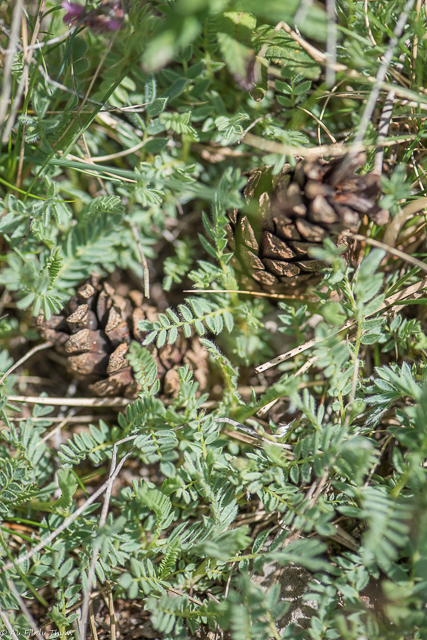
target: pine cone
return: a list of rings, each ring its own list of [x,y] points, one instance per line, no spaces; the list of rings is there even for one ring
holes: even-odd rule
[[[235,254],[232,262],[244,287],[272,292],[286,291],[291,287],[305,286],[309,280],[315,279],[320,269],[326,266],[322,261],[311,258],[308,253],[310,247],[322,246],[325,237],[330,236],[338,246],[348,247],[346,231],[356,232],[365,214],[379,226],[387,223],[390,214],[376,204],[381,192],[379,176],[373,174],[355,175],[355,170],[364,164],[365,159],[362,153],[351,161],[341,158],[329,162],[323,161],[309,162],[300,160],[293,170],[288,163],[278,176],[272,176],[271,166],[252,170],[244,193],[248,206],[246,213],[236,209],[229,213],[230,224],[227,229],[229,247]]]
[[[139,322],[146,319],[152,321],[157,320],[158,312],[156,308],[143,303],[142,293],[138,291],[130,291],[126,297],[117,295],[113,287],[106,282],[100,285],[98,276],[94,275],[89,282],[79,288],[76,295],[72,297],[62,315],[54,315],[48,320],[42,315],[35,319],[35,324],[39,329],[43,338],[52,342],[58,352],[67,358],[68,368],[77,378],[90,382],[90,391],[97,396],[111,396],[124,395],[131,398],[136,397],[140,389],[126,357],[131,339],[141,343],[144,337],[138,327]],[[175,395],[179,389],[177,366],[187,363],[194,366],[196,379],[204,388],[207,378],[207,356],[196,338],[186,339],[181,335],[173,345],[166,345],[158,349],[153,344],[147,347],[157,361],[158,376],[163,384],[163,392],[167,395]]]

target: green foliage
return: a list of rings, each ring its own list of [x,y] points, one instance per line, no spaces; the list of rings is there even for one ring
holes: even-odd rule
[[[182,304],[178,306],[179,316],[171,309],[167,309],[165,314],[160,314],[158,320],[153,322],[145,320],[139,322],[139,330],[148,333],[142,344],[148,345],[155,341],[158,349],[166,344],[174,344],[178,338],[180,328],[186,338],[191,337],[193,330],[200,336],[205,334],[207,330],[219,335],[225,326],[231,332],[234,322],[232,313],[228,308],[223,309],[216,303],[201,299],[190,298],[186,300],[186,304]]]
[[[194,247],[194,242],[189,238],[175,243],[175,255],[167,257],[163,265],[165,276],[163,282],[163,287],[165,291],[169,291],[174,283],[180,283],[191,267],[193,262],[192,255],[192,250]]]
[[[157,378],[158,370],[156,361],[149,351],[135,342],[132,342],[127,357],[129,362],[133,369],[135,378],[141,386],[141,393],[144,394],[155,395],[159,392],[160,382]]]
[[[114,3],[91,2],[69,32],[60,3],[47,2],[41,32],[34,38],[40,7],[23,2],[28,41],[23,43],[21,29],[13,30],[14,2],[1,7],[3,66],[3,147],[0,164],[1,299],[0,368],[2,374],[29,352],[37,336],[30,315],[53,318],[94,270],[137,287],[145,275],[142,261],[148,260],[152,298],[144,301],[162,308],[157,320],[139,322],[143,344],[130,343],[127,359],[141,390],[137,399],[111,407],[110,398],[86,409],[87,396],[75,415],[22,401],[22,396],[57,394],[68,378],[56,361],[27,361],[3,380],[0,398],[0,636],[9,634],[5,616],[19,639],[30,633],[29,617],[21,612],[17,592],[44,633],[48,623],[62,636],[73,634],[80,617],[93,563],[92,589],[110,587],[119,608],[125,600],[139,601],[157,634],[168,640],[229,634],[232,640],[268,639],[423,640],[427,638],[426,378],[427,346],[422,275],[410,256],[424,261],[424,210],[402,215],[405,205],[425,195],[426,12],[423,3],[414,3],[394,49],[388,50],[390,38],[408,2],[336,2],[336,46],[324,4],[293,0],[179,0],[163,3],[128,1],[121,3],[125,15],[116,34],[108,21],[118,9]],[[328,265],[318,286],[279,302],[242,293],[228,240],[229,210],[246,208],[242,193],[252,168],[268,164],[273,181],[285,165],[332,142],[350,148],[363,122],[363,110],[383,60],[390,60],[385,83],[395,94],[390,127],[384,142],[381,207],[391,209],[396,240],[364,218],[359,229],[367,242],[337,247],[334,235],[309,254]],[[186,338],[209,354],[208,390],[204,391],[189,363],[176,367],[177,388],[171,398],[163,396],[163,354],[185,348]],[[383,85],[364,138],[368,155],[361,174],[374,169],[377,130],[387,92]],[[303,593],[295,599],[283,577],[266,587],[263,575],[275,576],[297,574]],[[325,65],[338,74],[332,89],[326,88]],[[276,367],[253,369],[283,353]],[[378,241],[393,245],[387,252],[374,248]],[[106,490],[87,505],[100,485]],[[100,506],[107,495],[108,515]],[[104,488],[115,470],[114,485]]]
[[[0,278],[0,283],[6,286],[9,290],[18,292],[19,299],[17,305],[21,310],[32,306],[32,315],[37,316],[42,310],[47,319],[62,309],[64,298],[53,286],[60,269],[60,261],[57,257],[58,253],[56,249],[55,255],[51,257],[45,267],[41,268],[36,257],[30,262],[13,253],[8,255],[8,268],[4,270]]]

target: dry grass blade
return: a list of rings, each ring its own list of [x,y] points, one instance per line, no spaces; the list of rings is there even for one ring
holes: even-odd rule
[[[347,154],[347,148],[342,144],[323,145],[312,148],[287,145],[272,140],[268,140],[247,132],[242,142],[248,145],[267,152],[288,155],[293,155],[312,160],[325,156],[341,156]]]
[[[427,278],[400,291],[386,299],[378,308],[378,309],[365,317],[369,317],[389,307],[391,307],[397,302],[401,300],[405,300],[410,298],[422,290],[427,287]],[[315,338],[299,346],[255,368],[256,373],[260,373],[269,369],[311,348],[325,339],[322,338]],[[356,320],[347,323],[332,333],[336,334],[345,331],[356,325]]]
[[[142,141],[135,145],[129,148],[122,151],[116,153],[103,156],[97,156],[91,159],[93,163],[97,163],[101,162],[108,161],[126,156],[134,153],[144,147],[144,145],[148,142],[154,138],[150,136]]]
[[[294,31],[286,22],[281,22],[274,28],[277,30],[283,29],[287,33],[318,63],[324,66],[327,64],[327,55],[308,42],[299,34]],[[381,89],[388,92],[394,90],[399,97],[414,100],[418,105],[422,102],[421,97],[415,92],[393,84],[383,81],[379,83]],[[349,77],[364,82],[369,82],[373,84],[377,82],[377,78],[369,75],[365,75],[341,63],[330,63],[335,72],[344,72]],[[427,108],[426,104],[421,108]]]
[[[128,452],[121,460],[109,477],[107,481],[102,484],[80,507],[63,521],[60,525],[38,544],[27,552],[15,560],[7,562],[0,569],[0,573],[5,572],[17,565],[21,564],[32,557],[48,545],[55,539],[94,502],[101,495],[111,486],[119,473],[124,463],[131,452]],[[113,449],[113,455],[112,468],[115,463],[115,453],[118,445],[136,439],[136,435],[124,439],[115,443]]]
[[[144,294],[146,298],[150,298],[150,278],[148,264],[144,253],[141,244],[136,226],[134,222],[130,220],[129,224],[138,249],[139,254],[144,271]]]
[[[319,338],[315,338],[289,351],[284,354],[280,355],[269,361],[255,368],[256,373],[261,373],[279,364],[284,361],[292,358],[309,349],[317,344],[323,340]]]
[[[48,341],[44,343],[35,347],[30,350],[19,360],[12,365],[3,375],[0,379],[0,386],[4,382],[7,377],[15,370],[24,363],[36,353],[40,351],[48,348],[52,346],[51,342]]]
[[[114,36],[106,48],[90,81],[89,86],[83,99],[76,113],[64,131],[55,143],[54,142],[53,148],[55,148],[59,143],[66,135],[78,118],[85,105],[90,94],[93,86],[102,69],[105,60],[111,48],[114,41]],[[73,144],[75,144],[80,136],[83,135],[85,128],[83,127],[80,132],[77,139],[73,140]]]
[[[12,626],[6,614],[0,606],[0,616],[6,628],[10,635],[11,640],[19,640],[19,639]]]
[[[20,396],[10,395],[7,399],[11,402],[21,402],[31,404],[36,404],[58,406],[89,407],[124,407],[131,403],[129,399],[120,397],[110,398],[67,398],[28,396]]]
[[[18,49],[18,35],[21,22],[22,8],[22,0],[16,0],[13,14],[10,35],[11,48],[6,52],[2,52],[7,54],[4,63],[2,84],[3,86],[0,101],[0,140],[2,137],[2,130],[9,104],[12,86],[12,65],[15,53]]]
[[[327,49],[326,72],[326,85],[330,88],[334,86],[336,76],[335,70],[337,50],[336,52],[337,44],[337,33],[335,0],[326,0],[327,22]]]
[[[386,245],[393,247],[396,245],[397,239],[400,232],[407,220],[411,218],[415,214],[421,211],[427,207],[427,197],[423,196],[415,199],[404,206],[397,216],[394,217],[387,227],[384,234],[383,241]]]
[[[116,637],[117,625],[112,591],[111,587],[111,585],[108,594],[108,599],[110,618],[110,628],[111,640],[116,640]]]
[[[270,140],[248,133],[243,140],[244,144],[269,153],[276,153],[282,155],[291,155],[309,160],[315,160],[325,157],[334,157],[345,156],[349,151],[350,147],[342,143],[327,145],[322,145],[315,147],[300,147],[288,145],[272,140]],[[399,145],[417,138],[418,134],[403,136],[396,138],[377,141],[375,145],[360,145],[359,149],[370,150],[375,150],[379,147],[387,147]],[[427,111],[427,104],[419,106]]]
[[[305,21],[309,11],[314,1],[315,0],[301,0],[297,11],[294,17],[294,21],[297,26],[301,26]]]
[[[96,565],[100,548],[100,543],[95,543],[92,551],[92,555],[87,578],[87,586],[83,601],[80,625],[80,640],[86,640],[87,623],[93,580],[95,576]],[[112,481],[108,486],[105,492],[104,500],[98,526],[98,532],[105,525],[107,518],[113,485]],[[116,622],[114,612],[114,607],[112,599],[111,588],[109,594],[110,617],[112,628],[111,626],[112,633],[111,637],[113,638],[113,630],[115,635]],[[111,479],[116,469],[117,447],[116,444],[113,449],[113,453],[109,477]],[[133,440],[134,436],[128,438],[124,438],[120,443]],[[113,616],[111,613],[111,607],[113,610]]]
[[[264,292],[258,292],[250,290],[239,290],[217,289],[193,289],[191,290],[184,290],[183,293],[239,293],[243,295],[249,295],[257,297],[263,297],[286,300],[299,301],[306,301],[315,300],[315,298],[311,298],[307,296],[297,296],[281,294],[277,294]]]
[[[24,68],[16,92],[10,113],[1,139],[4,144],[7,143],[12,130],[21,101],[22,97],[28,78],[29,68],[33,57],[34,49],[29,49],[24,61]],[[34,45],[38,37],[45,8],[46,0],[41,0],[39,7],[31,40],[30,46]]]
[[[348,162],[360,152],[370,122],[371,122],[375,107],[379,98],[380,92],[386,77],[387,71],[393,58],[394,52],[398,43],[398,40],[402,33],[415,0],[408,0],[405,5],[403,12],[401,13],[393,31],[393,35],[390,40],[389,44],[377,73],[374,84],[370,93],[363,112],[357,132],[351,147],[347,161]],[[345,162],[341,171],[345,170]]]
[[[89,610],[89,617],[90,621],[91,631],[93,638],[93,640],[98,640],[98,636],[96,628],[96,624],[94,612],[92,598],[90,603]]]
[[[389,246],[389,245],[371,238],[355,233],[350,233],[349,231],[348,236],[362,242],[365,242],[370,245],[384,250],[389,253],[420,269],[425,272],[427,272],[427,264],[423,262],[396,248]]]
[[[35,635],[41,638],[42,634],[29,610],[20,594],[19,593],[13,581],[8,578],[6,583],[13,594],[25,618],[29,624],[33,631]]]

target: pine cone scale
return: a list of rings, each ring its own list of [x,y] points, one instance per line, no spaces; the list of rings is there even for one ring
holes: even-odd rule
[[[281,291],[303,283],[316,276],[326,263],[311,257],[309,248],[322,246],[324,239],[331,236],[336,244],[346,250],[349,246],[346,240],[346,231],[354,232],[358,230],[362,217],[366,215],[377,224],[385,224],[388,220],[388,212],[378,206],[377,201],[381,193],[379,178],[373,174],[359,175],[353,173],[365,162],[362,155],[350,160],[341,158],[330,161],[298,162],[293,170],[290,165],[285,165],[279,175],[273,176],[269,167],[254,170],[249,177],[244,193],[247,204],[247,211],[242,212],[235,210],[229,213],[229,224],[226,230],[230,250],[234,252],[232,263],[247,287],[251,280],[267,291]]]
[[[124,296],[116,294],[114,288],[106,282],[100,285],[98,276],[92,276],[91,281],[79,288],[76,295],[72,296],[63,315],[53,316],[48,320],[42,315],[35,319],[35,324],[44,338],[51,341],[59,352],[67,358],[68,369],[76,377],[90,383],[89,390],[97,396],[125,395],[130,398],[136,397],[142,388],[135,379],[127,357],[131,341],[143,342],[145,335],[138,327],[138,323],[143,320],[157,321],[159,313],[156,308],[144,304],[141,292],[135,290]],[[207,368],[207,352],[197,350],[198,338],[180,338],[172,345],[168,344],[158,349],[152,343],[148,348],[158,364],[158,377],[162,378],[165,390],[172,387],[176,390],[178,366],[184,363],[187,352],[197,351],[199,372]],[[175,379],[174,385],[164,383],[164,375],[173,369],[175,373],[169,375],[169,383]],[[196,370],[195,375],[196,379],[200,378]]]

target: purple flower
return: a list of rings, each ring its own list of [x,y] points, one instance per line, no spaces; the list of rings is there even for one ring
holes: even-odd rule
[[[62,21],[68,24],[77,21],[81,16],[84,12],[84,6],[76,3],[72,3],[65,0],[61,4],[62,8],[67,12]]]
[[[121,27],[122,22],[116,19],[106,20],[105,24],[108,29],[112,31],[116,31],[120,29]]]
[[[120,0],[110,0],[101,4],[95,10],[86,11],[86,7],[77,3],[71,2],[64,0],[61,4],[62,8],[67,12],[63,19],[64,22],[68,24],[78,22],[83,25],[90,27],[95,31],[103,32],[104,31],[117,31],[121,28],[124,17],[124,13]]]

